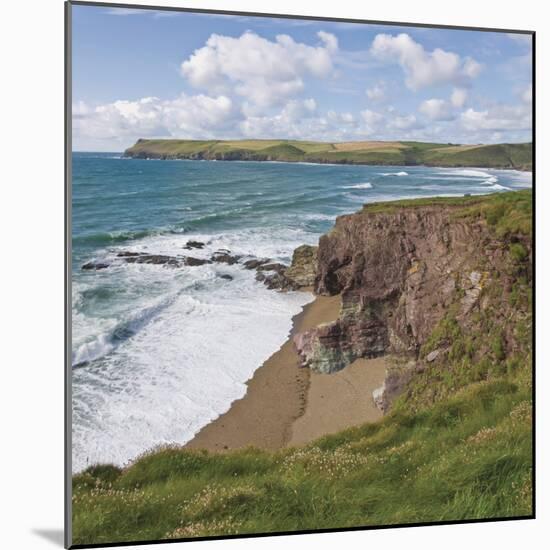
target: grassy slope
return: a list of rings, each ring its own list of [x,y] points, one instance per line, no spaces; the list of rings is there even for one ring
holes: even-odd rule
[[[479,198],[427,199],[369,206],[365,210],[402,208],[444,202],[458,206],[455,216],[484,219],[496,236],[502,239],[507,253],[506,275],[515,281],[511,288],[504,288],[497,277],[482,290],[490,304],[466,331],[455,320],[453,307],[421,349],[421,358],[434,348],[450,346],[445,361],[437,361],[415,378],[384,420],[325,437],[305,447],[270,453],[251,449],[219,455],[168,448],[145,455],[123,471],[112,466],[96,466],[74,477],[73,520],[74,544],[263,532],[530,515],[532,511],[531,476],[531,294],[528,252],[522,244],[531,232],[531,192],[525,191]]]
[[[330,143],[289,140],[236,140],[232,141],[162,140],[139,140],[136,144],[127,150],[125,154],[131,156],[159,158],[200,158],[226,160],[242,159],[257,160],[303,161],[325,163],[345,163],[395,165],[415,165],[424,164],[438,166],[468,166],[531,169],[532,144],[510,144],[467,146],[459,146],[447,144],[412,142],[364,142]]]

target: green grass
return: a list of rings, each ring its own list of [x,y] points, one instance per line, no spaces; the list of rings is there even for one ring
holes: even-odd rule
[[[531,192],[525,191],[488,196],[417,200],[366,206],[363,212],[376,213],[400,208],[448,205],[451,218],[484,220],[501,246],[502,261],[498,270],[482,276],[480,299],[485,305],[464,320],[460,312],[460,293],[420,348],[418,362],[423,366],[383,420],[346,430],[303,447],[272,452],[249,449],[218,454],[169,447],[152,450],[124,469],[109,465],[96,465],[73,477],[73,544],[83,544],[318,529],[525,516],[532,516],[532,382],[531,359],[532,312],[530,268]],[[441,350],[433,363],[423,361],[430,351]]]
[[[355,147],[344,150],[336,150],[335,143],[325,142],[288,140],[233,140],[229,141],[217,140],[152,140],[140,139],[124,153],[128,156],[151,158],[198,158],[222,160],[276,160],[292,162],[301,161],[324,163],[341,163],[383,165],[426,165],[455,167],[466,166],[531,169],[532,144],[507,144],[471,146],[460,147],[455,145],[417,142],[357,142]]]
[[[416,414],[398,412],[391,414],[378,423],[366,425],[323,438],[306,447],[271,453],[251,449],[219,455],[168,448],[143,457],[125,470],[90,469],[74,478],[73,529],[75,544],[270,532],[325,528],[531,515],[531,389],[510,378],[503,379],[471,385],[450,399]]]
[[[530,235],[532,216],[532,190],[523,190],[522,191],[493,194],[478,196],[450,197],[432,197],[417,199],[408,199],[367,204],[363,206],[362,212],[366,214],[387,213],[394,213],[403,208],[418,208],[447,206],[452,209],[452,213],[455,218],[474,219],[484,219],[495,232],[498,237],[505,237],[512,234]]]
[[[508,144],[484,145],[473,148],[466,147],[462,150],[456,148],[423,150],[422,154],[423,162],[429,165],[438,165],[443,162],[447,166],[465,166],[506,167],[529,168],[532,166],[532,148],[530,143],[522,144]]]

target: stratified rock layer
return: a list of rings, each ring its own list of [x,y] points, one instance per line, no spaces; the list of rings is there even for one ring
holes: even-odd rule
[[[333,229],[319,240],[318,261],[315,291],[323,295],[342,294],[342,311],[339,319],[295,336],[294,341],[304,365],[320,372],[333,372],[343,368],[359,357],[373,357],[388,353],[415,356],[436,325],[448,311],[451,304],[460,305],[456,318],[465,320],[475,310],[484,306],[480,303],[481,289],[498,273],[499,283],[511,285],[513,281],[507,279],[505,268],[509,243],[496,237],[483,218],[457,216],[458,208],[450,205],[439,204],[429,206],[374,208],[366,207],[356,214],[339,217]],[[525,247],[530,251],[530,239],[525,239]]]

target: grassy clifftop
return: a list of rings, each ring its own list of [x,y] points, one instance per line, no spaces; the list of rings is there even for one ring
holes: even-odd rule
[[[362,212],[391,212],[425,205],[452,204],[456,218],[482,224],[494,239],[492,246],[498,246],[499,268],[481,266],[492,274],[482,286],[480,299],[484,306],[464,320],[456,306],[465,298],[457,288],[456,300],[417,352],[420,368],[388,415],[380,421],[324,437],[308,445],[272,453],[251,449],[217,454],[173,448],[155,449],[124,469],[108,465],[93,466],[73,478],[73,518],[74,544],[179,538],[453,520],[532,516],[532,394],[531,345],[532,323],[531,284],[531,191],[479,197],[428,199],[367,206]],[[435,349],[444,350],[434,362],[424,359]]]
[[[532,147],[531,143],[486,145],[461,145],[413,142],[394,142],[368,141],[335,143],[287,140],[240,140],[226,141],[214,140],[206,141],[165,139],[153,140],[139,139],[136,144],[125,151],[125,156],[135,158],[178,159],[235,160],[275,161],[298,162],[388,165],[421,165],[450,167],[471,166],[530,170],[532,166]]]

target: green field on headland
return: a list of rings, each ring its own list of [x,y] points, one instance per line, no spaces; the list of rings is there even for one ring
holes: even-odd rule
[[[365,141],[334,143],[309,141],[285,140],[189,140],[167,139],[139,139],[134,145],[125,151],[124,156],[135,158],[173,159],[236,160],[271,161],[408,166],[413,165],[421,165],[447,167],[478,167],[532,170],[532,143],[481,145],[470,145],[446,144],[400,141],[391,142],[375,141]]]
[[[123,469],[110,465],[95,465],[73,477],[73,544],[84,544],[385,525],[490,518],[532,516],[532,413],[531,190],[478,197],[412,200],[368,205],[353,218],[358,225],[368,216],[398,216],[412,208],[436,220],[438,207],[445,208],[446,229],[455,225],[457,234],[475,224],[495,261],[491,266],[482,256],[465,258],[482,276],[476,283],[479,307],[463,310],[473,287],[464,289],[458,271],[451,301],[444,314],[414,353],[415,373],[384,419],[319,439],[305,446],[271,452],[249,449],[216,454],[173,447],[153,450]]]

